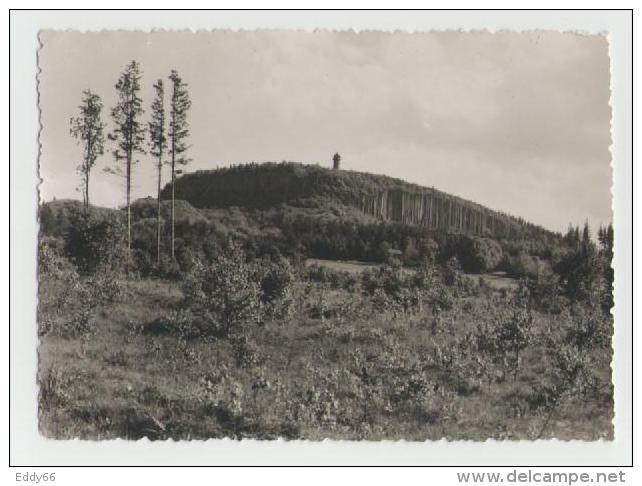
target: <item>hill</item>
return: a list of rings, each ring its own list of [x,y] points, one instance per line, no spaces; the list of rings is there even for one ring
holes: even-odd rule
[[[233,206],[264,210],[279,205],[299,207],[321,207],[332,204],[355,209],[379,221],[420,226],[429,230],[444,233],[460,233],[497,238],[508,238],[555,237],[554,233],[523,220],[432,188],[424,187],[391,177],[360,172],[328,169],[317,166],[288,162],[276,163],[268,162],[261,164],[253,163],[212,170],[194,172],[177,178],[175,185],[176,198],[187,201],[197,208],[221,208]],[[166,200],[171,197],[171,186],[167,185],[163,190],[161,197]]]
[[[358,172],[330,170],[316,166],[293,163],[253,164],[187,174],[176,180],[176,258],[181,269],[188,270],[195,259],[211,260],[230,239],[241,242],[248,254],[254,256],[277,255],[335,260],[353,260],[382,263],[394,254],[406,265],[417,265],[426,259],[446,260],[455,256],[467,272],[505,271],[515,275],[538,274],[542,259],[550,266],[563,243],[561,236],[517,218],[440,191],[384,176]],[[132,202],[132,247],[142,273],[153,271],[156,252],[157,202],[152,197]],[[64,238],[81,206],[79,201],[61,200],[43,204],[40,211],[42,235]],[[171,186],[166,186],[162,193],[162,248],[171,247],[170,205]],[[125,222],[123,210],[92,207],[91,212],[100,220],[109,219],[117,224]]]

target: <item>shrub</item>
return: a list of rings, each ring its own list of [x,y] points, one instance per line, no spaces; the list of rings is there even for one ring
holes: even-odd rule
[[[179,263],[171,259],[171,257],[165,254],[161,254],[160,265],[156,267],[154,272],[157,276],[161,278],[165,278],[171,280],[180,280],[184,276]]]
[[[327,268],[321,265],[315,263],[307,267],[305,271],[305,274],[308,280],[315,282],[325,282],[328,280],[327,275]]]
[[[509,256],[504,260],[504,265],[508,274],[514,277],[524,277],[537,278],[540,268],[539,261],[537,258],[523,252],[519,252],[516,256]]]
[[[170,309],[161,316],[145,326],[143,330],[144,334],[150,334],[157,335],[165,333],[175,335],[181,340],[186,341],[200,337],[204,330],[199,327],[199,323],[194,317],[190,311],[186,309]]]
[[[588,307],[575,304],[571,309],[570,316],[571,326],[566,337],[566,341],[581,350],[599,348],[605,348],[610,345],[613,331],[612,321],[612,317],[608,314],[603,313],[597,303],[594,303]]]
[[[591,370],[592,366],[587,355],[575,346],[567,344],[562,344],[555,342],[548,348],[551,350],[553,366],[548,381],[536,384],[533,390],[532,408],[542,410],[545,416],[542,424],[534,439],[541,439],[554,414],[565,401],[574,398],[584,399],[595,394],[598,383],[594,374]]]
[[[429,302],[434,308],[442,310],[449,310],[453,308],[456,300],[455,296],[451,289],[443,285],[439,285],[433,289],[430,293],[428,297]]]
[[[447,261],[443,267],[443,278],[445,284],[451,287],[460,287],[464,286],[463,279],[462,269],[459,261],[456,257],[452,257]]]
[[[498,266],[502,258],[502,248],[495,240],[465,235],[453,235],[447,241],[442,250],[442,258],[449,258],[456,257],[465,271],[471,273],[481,273],[493,270]]]
[[[65,252],[81,273],[94,273],[98,271],[112,270],[120,267],[125,260],[126,252],[124,237],[125,232],[122,224],[114,213],[100,216],[92,212],[83,212],[75,209],[70,216],[71,223],[65,237]]]
[[[396,263],[397,264],[381,266],[378,270],[367,270],[363,272],[361,277],[362,283],[362,292],[371,298],[375,309],[380,311],[391,310],[396,313],[399,312],[408,312],[421,306],[421,290],[414,285],[413,277],[406,275],[400,265]]]
[[[134,248],[131,253],[132,265],[132,271],[136,272],[140,276],[146,277],[152,274],[155,270],[156,266],[156,262],[153,256],[145,250]]]
[[[292,293],[295,276],[293,269],[289,262],[283,258],[279,258],[274,261],[264,260],[260,260],[255,266],[257,273],[256,279],[259,283],[261,303],[268,314],[272,317],[282,317],[290,314],[293,309],[293,304]]]
[[[541,272],[535,277],[527,280],[527,285],[533,302],[537,308],[545,312],[549,312],[555,314],[559,314],[568,304],[568,300],[563,297],[560,283],[558,275],[549,270]]]
[[[502,305],[489,307],[492,313],[489,319],[481,323],[475,333],[475,341],[478,350],[495,364],[503,366],[504,372],[513,371],[514,379],[517,379],[523,351],[533,342],[534,338],[532,330],[533,316],[529,307],[517,298],[511,301],[504,301]]]
[[[53,237],[41,236],[38,249],[38,272],[40,280],[45,276],[57,279],[62,278],[65,273],[71,272],[75,272],[73,265],[65,257],[63,253],[63,247],[64,243],[61,239]]]
[[[211,264],[207,265],[197,262],[185,280],[183,286],[185,298],[185,304],[204,319],[214,330],[226,333],[235,325],[244,321],[258,318],[260,297],[261,293],[258,283],[254,280],[254,272],[250,265],[246,262],[244,253],[237,244],[230,242],[227,251],[216,258]]]
[[[290,296],[294,279],[294,274],[290,264],[287,260],[281,258],[276,261],[264,261],[260,262],[260,278],[261,300],[266,303],[272,303],[286,298]]]

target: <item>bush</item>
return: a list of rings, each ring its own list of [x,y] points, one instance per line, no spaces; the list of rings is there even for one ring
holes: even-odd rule
[[[260,277],[261,301],[265,303],[272,303],[286,298],[290,296],[292,286],[294,279],[294,274],[291,266],[287,260],[281,258],[276,261],[266,261],[264,260],[259,263],[261,276]]]
[[[524,277],[537,278],[540,268],[540,264],[537,258],[523,252],[519,252],[516,256],[508,256],[504,261],[504,265],[508,275],[519,278]]]
[[[598,388],[598,381],[592,369],[592,364],[587,355],[575,346],[567,344],[554,343],[548,348],[551,350],[553,366],[548,381],[536,384],[533,388],[532,408],[544,412],[545,417],[539,431],[533,439],[540,439],[544,434],[554,414],[564,403],[573,399],[585,400],[590,397],[595,396]]]
[[[539,310],[555,314],[559,314],[568,305],[568,301],[562,294],[562,289],[560,283],[559,276],[552,271],[548,270],[538,274],[536,278],[528,279],[527,283],[533,303]]]
[[[40,279],[45,276],[57,279],[61,278],[66,273],[71,272],[75,272],[73,265],[65,257],[63,251],[64,243],[61,239],[53,237],[41,236],[39,243],[38,254],[38,274]]]
[[[411,277],[411,281],[413,286],[422,290],[430,290],[439,284],[441,279],[436,267],[428,260],[424,260],[420,267],[417,270]]]
[[[463,281],[464,279],[461,266],[459,261],[456,257],[452,257],[447,261],[443,267],[443,280],[446,285],[452,287],[459,288],[465,285]]]
[[[136,248],[134,248],[131,253],[132,263],[132,270],[138,274],[139,276],[146,277],[150,275],[155,271],[156,267],[156,263],[154,258],[151,254],[144,250]]]
[[[229,243],[227,251],[216,258],[211,264],[207,265],[197,262],[184,282],[183,288],[186,306],[202,317],[214,330],[226,333],[235,325],[244,321],[258,318],[261,291],[259,285],[254,279],[254,272],[250,265],[246,262],[244,253],[236,243]]]
[[[81,273],[89,274],[99,271],[114,270],[120,267],[126,261],[125,230],[118,217],[114,214],[98,215],[92,212],[85,212],[76,209],[70,216],[71,223],[65,237],[65,252]]]
[[[171,280],[178,280],[182,279],[184,275],[178,262],[172,260],[170,256],[165,254],[161,254],[161,258],[160,265],[156,267],[154,272],[157,276],[161,278],[165,278]]]
[[[376,309],[381,311],[388,310],[407,312],[419,306],[421,302],[421,293],[419,289],[413,285],[413,277],[407,277],[404,273],[400,265],[385,265],[376,270],[367,270],[362,273],[362,290],[365,295],[370,296]]]
[[[605,348],[610,346],[613,332],[612,317],[608,314],[603,313],[596,302],[589,306],[574,305],[571,309],[570,315],[571,327],[568,332],[566,337],[566,341],[581,350],[600,348]]]
[[[260,290],[260,300],[268,314],[273,317],[280,317],[290,314],[293,308],[292,290],[295,278],[293,269],[289,262],[284,258],[280,258],[275,261],[261,260],[256,264],[257,274]]]
[[[142,219],[137,219],[132,222],[132,270],[143,276],[148,276],[153,273],[156,267],[157,221],[155,218],[146,218]],[[135,204],[139,204],[138,200]]]
[[[446,281],[451,282],[454,286],[457,281],[459,285],[463,285],[463,279],[458,268],[455,260],[452,261],[450,266],[447,271],[440,269],[432,264],[429,260],[425,260],[415,274],[410,276],[411,286],[419,290],[422,296],[434,309],[445,310],[451,309],[455,302],[456,293],[451,285],[447,285]]]
[[[475,341],[478,350],[495,364],[503,366],[504,372],[512,371],[516,380],[519,370],[522,352],[533,343],[534,338],[532,330],[533,320],[533,315],[530,309],[520,297],[511,300],[503,301],[500,306],[494,306],[490,318],[480,324],[475,333]]]
[[[199,323],[188,309],[170,309],[161,316],[145,326],[143,330],[145,334],[159,335],[164,334],[169,334],[174,335],[183,341],[186,341],[198,338],[207,332],[207,329],[201,329]]]
[[[502,259],[502,248],[495,240],[465,235],[453,235],[447,240],[442,249],[442,259],[448,259],[455,256],[460,263],[463,270],[469,273],[481,273],[493,270],[498,266]]]

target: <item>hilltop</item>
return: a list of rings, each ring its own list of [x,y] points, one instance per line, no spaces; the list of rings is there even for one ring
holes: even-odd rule
[[[268,162],[261,164],[253,163],[212,170],[199,171],[181,176],[175,182],[176,198],[187,201],[197,209],[222,208],[234,206],[264,210],[283,205],[306,208],[316,208],[335,205],[353,208],[378,221],[420,226],[435,232],[460,233],[497,238],[553,238],[555,234],[543,228],[507,214],[441,191],[382,175],[352,171],[327,169],[316,165],[307,165],[291,162],[274,163]],[[167,184],[163,190],[161,197],[166,200],[171,197],[171,185]]]

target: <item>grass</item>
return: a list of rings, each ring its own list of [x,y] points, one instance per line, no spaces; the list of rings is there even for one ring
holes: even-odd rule
[[[357,274],[367,269],[375,269],[379,267],[379,265],[365,262],[336,260],[331,260],[312,258],[308,258],[305,264],[309,266],[314,265],[318,265],[339,272],[346,272],[352,274]]]
[[[337,288],[299,276],[292,290],[296,311],[287,318],[243,325],[242,339],[212,336],[189,340],[167,332],[150,332],[150,324],[179,308],[182,298],[180,283],[155,279],[119,280],[122,291],[114,302],[101,302],[92,309],[89,336],[64,336],[51,330],[42,336],[39,350],[40,430],[46,437],[96,439],[127,438],[173,439],[244,438],[411,440],[463,439],[467,440],[504,439],[511,440],[545,438],[593,440],[613,438],[613,410],[609,348],[591,350],[592,370],[599,385],[590,395],[570,395],[556,407],[546,427],[547,414],[537,406],[537,384],[547,384],[554,368],[544,337],[560,339],[570,322],[559,316],[534,311],[532,329],[535,343],[524,351],[519,373],[515,378],[499,364],[488,369],[486,377],[475,363],[476,354],[467,355],[466,340],[494,315],[493,307],[501,307],[500,291],[494,287],[457,296],[451,309],[436,310],[429,302],[406,313],[392,310],[375,311],[371,300],[357,288]],[[75,302],[60,307],[58,299],[65,291],[65,280],[44,277],[40,288],[41,302],[40,315],[56,322],[72,318]],[[349,272],[362,265],[352,262],[336,263],[336,269]]]
[[[338,272],[346,272],[353,275],[359,274],[365,270],[373,270],[379,268],[380,264],[350,260],[332,260],[313,258],[309,258],[305,261],[307,266],[317,265]],[[496,290],[516,290],[519,282],[515,279],[507,276],[505,272],[494,272],[486,274],[470,274],[466,276],[473,280],[475,284],[479,284],[480,278],[491,287]],[[405,268],[404,271],[411,273],[415,271],[411,268]]]

